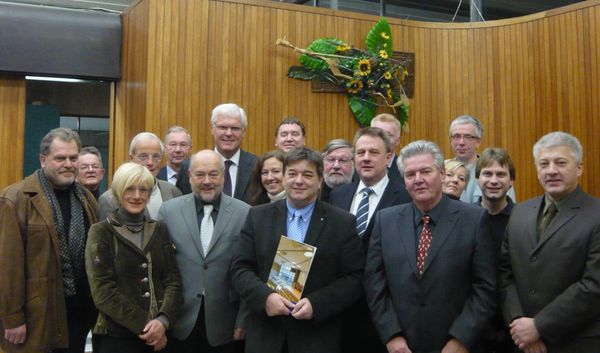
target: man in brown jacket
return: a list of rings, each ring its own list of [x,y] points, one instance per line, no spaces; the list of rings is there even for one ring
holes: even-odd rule
[[[84,254],[87,231],[96,220],[95,212],[96,204],[93,196],[84,188],[75,182],[78,170],[78,156],[81,145],[78,134],[67,128],[58,128],[50,131],[41,141],[39,157],[41,168],[23,180],[6,188],[0,195],[0,347],[7,352],[45,353],[49,351],[55,352],[84,352],[86,336],[96,317],[85,273]]]

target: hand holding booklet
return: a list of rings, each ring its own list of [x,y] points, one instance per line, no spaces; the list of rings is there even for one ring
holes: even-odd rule
[[[268,286],[274,290],[280,295],[294,303],[299,301],[302,295],[317,248],[313,246],[294,240],[282,235],[277,250],[267,283]]]

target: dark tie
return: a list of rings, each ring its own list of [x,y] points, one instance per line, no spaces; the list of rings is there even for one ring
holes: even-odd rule
[[[368,223],[369,205],[369,197],[374,191],[370,188],[367,187],[362,190],[363,195],[356,212],[357,230],[359,237],[363,238],[367,228]]]
[[[422,217],[423,226],[420,234],[419,241],[417,259],[417,273],[419,278],[421,277],[424,271],[425,265],[425,260],[427,256],[427,253],[431,243],[432,235],[431,231],[429,227],[430,218],[427,214]]]
[[[230,174],[229,169],[230,171],[230,166],[234,163],[230,160],[225,160],[224,162],[225,166],[224,181],[223,189],[223,193],[229,196],[232,196],[232,183]]]
[[[551,202],[549,205],[545,214],[543,217],[539,227],[538,238],[539,240],[548,226],[551,222],[558,211],[558,210],[555,203]]]

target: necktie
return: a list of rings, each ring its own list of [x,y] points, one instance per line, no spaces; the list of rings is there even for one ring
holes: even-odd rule
[[[232,196],[232,183],[230,174],[229,169],[230,171],[230,166],[234,163],[230,160],[225,160],[224,162],[225,166],[224,181],[223,189],[223,193],[229,196]]]
[[[367,187],[362,190],[363,195],[356,212],[357,230],[359,237],[363,238],[368,224],[369,204],[369,196],[373,193],[372,189]]]
[[[303,241],[303,234],[301,226],[302,219],[301,215],[299,211],[295,211],[293,217],[290,222],[289,224],[288,233],[288,237],[293,240],[295,240],[301,242]]]
[[[558,211],[558,210],[555,203],[551,202],[548,207],[546,212],[541,222],[539,227],[538,238],[539,239]]]
[[[200,232],[203,251],[206,257],[208,250],[213,233],[214,228],[213,221],[211,215],[213,208],[212,204],[208,204],[203,206],[203,217],[201,223],[201,227]]]
[[[423,226],[420,234],[419,241],[417,259],[417,273],[419,278],[421,277],[424,271],[425,265],[425,261],[427,254],[429,248],[431,243],[432,235],[431,231],[429,227],[430,218],[428,215],[422,216]]]

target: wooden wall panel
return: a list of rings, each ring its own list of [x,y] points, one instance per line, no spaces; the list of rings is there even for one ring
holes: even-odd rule
[[[117,107],[111,134],[113,140],[111,164],[113,168],[126,158],[128,143],[132,136],[145,129],[162,136],[170,125],[177,124],[189,128],[193,136],[194,149],[211,148],[210,111],[219,103],[234,102],[245,108],[250,119],[243,147],[258,155],[274,147],[273,129],[284,116],[293,115],[300,117],[307,126],[307,143],[318,150],[331,138],[351,139],[358,125],[347,107],[347,98],[345,94],[312,93],[310,83],[286,78],[287,67],[298,63],[298,54],[275,45],[275,39],[285,37],[294,44],[305,47],[318,37],[334,36],[364,48],[365,35],[378,18],[373,16],[265,1],[235,0],[141,0],[124,14],[123,78],[117,90]],[[577,135],[585,146],[583,188],[600,197],[599,163],[594,155],[600,148],[597,98],[600,94],[600,1],[587,1],[567,7],[525,17],[484,23],[460,24],[429,23],[389,19],[393,30],[395,50],[415,52],[415,94],[411,101],[409,129],[402,137],[404,143],[418,139],[428,139],[438,142],[447,155],[451,154],[448,132],[449,123],[456,115],[471,114],[482,120],[485,130],[481,147],[500,146],[507,148],[513,157],[517,170],[516,190],[520,200],[540,193],[531,154],[532,144],[545,133],[560,129]]]
[[[25,78],[21,76],[0,75],[0,147],[2,163],[2,168],[0,168],[0,190],[11,184],[21,180],[23,175],[24,132],[26,99]]]

